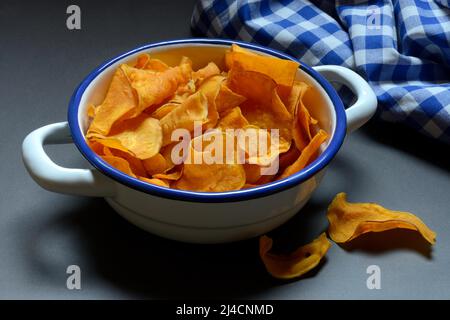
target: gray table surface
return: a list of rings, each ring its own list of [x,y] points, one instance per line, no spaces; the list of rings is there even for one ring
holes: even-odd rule
[[[82,9],[82,30],[70,32],[65,25],[68,1],[0,1],[0,264],[0,298],[106,299],[207,297],[212,298],[329,299],[450,298],[450,169],[449,146],[440,144],[400,126],[373,121],[364,128],[348,137],[322,183],[307,206],[292,220],[271,234],[284,249],[309,241],[326,228],[325,209],[336,192],[346,191],[351,201],[375,201],[387,207],[417,213],[438,234],[437,243],[431,250],[418,235],[408,231],[397,231],[365,236],[347,249],[333,244],[324,263],[301,280],[284,282],[275,280],[267,275],[258,257],[257,243],[255,239],[228,245],[191,245],[170,241],[145,233],[120,218],[103,200],[55,194],[42,189],[31,180],[23,166],[20,154],[21,143],[26,134],[42,125],[65,120],[68,101],[74,89],[84,76],[103,61],[133,47],[160,40],[190,37],[189,21],[194,1],[75,1]],[[72,145],[48,147],[50,153],[61,165],[86,168],[86,162]],[[80,265],[82,290],[67,290],[66,285],[66,267],[73,264]],[[378,265],[381,270],[381,290],[369,290],[366,285],[368,265]]]

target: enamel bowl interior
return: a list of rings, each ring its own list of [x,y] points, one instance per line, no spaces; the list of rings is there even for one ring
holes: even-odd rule
[[[139,54],[148,53],[154,58],[160,59],[172,66],[179,64],[181,56],[187,56],[192,60],[194,70],[203,67],[209,62],[214,61],[223,71],[224,65],[224,57],[225,51],[229,49],[230,45],[226,44],[194,43],[188,42],[186,43],[176,43],[153,47],[137,50],[130,54],[126,54],[121,58],[105,68],[94,77],[87,85],[79,100],[77,119],[78,128],[74,129],[80,131],[83,137],[87,130],[89,125],[89,120],[87,116],[87,108],[89,104],[99,105],[104,98],[113,74],[120,64],[134,62]],[[297,72],[297,79],[309,84],[313,89],[307,91],[303,101],[308,107],[312,116],[318,120],[320,127],[330,134],[330,138],[322,145],[321,153],[324,153],[330,142],[334,140],[335,148],[326,160],[330,161],[341,145],[345,132],[345,124],[341,124],[339,136],[335,140],[336,130],[336,101],[332,101],[327,93],[319,82],[301,68]],[[247,48],[260,54],[268,54],[267,52],[263,52],[256,49]],[[98,168],[88,155],[84,154],[92,164]],[[273,188],[278,188],[281,182],[276,182]],[[109,166],[98,157],[97,161],[101,161],[105,166]],[[316,162],[321,161],[319,156],[310,166]],[[241,190],[249,193],[251,189]],[[71,124],[72,134],[74,131],[73,124]],[[80,149],[80,142],[75,141]],[[163,187],[155,187],[157,190]],[[177,190],[175,191],[183,193],[183,191]],[[241,191],[234,191],[235,194]],[[345,114],[343,121],[345,122]],[[136,183],[143,183],[139,181]]]

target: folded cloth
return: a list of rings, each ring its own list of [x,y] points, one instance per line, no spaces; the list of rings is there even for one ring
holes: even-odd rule
[[[368,81],[377,95],[379,103],[377,117],[388,121],[404,123],[427,135],[450,143],[450,0],[381,0],[375,1],[351,0],[282,0],[278,1],[252,0],[202,0],[197,2],[192,18],[192,28],[195,33],[203,36],[236,39],[257,43],[284,51],[310,65],[333,64],[352,68]]]

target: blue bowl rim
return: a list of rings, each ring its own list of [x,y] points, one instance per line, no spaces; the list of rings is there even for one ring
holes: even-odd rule
[[[297,59],[280,51],[250,43],[232,40],[199,38],[190,38],[158,42],[144,45],[126,52],[106,61],[90,73],[75,90],[69,102],[68,115],[68,121],[72,137],[76,146],[89,163],[104,174],[118,182],[136,190],[156,196],[177,200],[196,202],[206,202],[213,203],[242,201],[267,196],[293,187],[307,180],[327,166],[339,150],[344,140],[347,126],[346,115],[342,101],[335,90],[329,82],[315,70]],[[90,83],[102,72],[112,64],[135,53],[158,47],[181,44],[196,44],[229,45],[236,43],[243,47],[285,59],[289,59],[300,63],[300,69],[307,73],[319,83],[328,95],[333,104],[336,115],[335,131],[329,144],[320,156],[302,170],[284,179],[258,186],[254,188],[223,192],[199,192],[171,189],[147,183],[127,175],[109,165],[88,146],[78,122],[78,110],[82,96]]]

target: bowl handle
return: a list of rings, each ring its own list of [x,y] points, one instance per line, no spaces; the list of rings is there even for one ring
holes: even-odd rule
[[[333,65],[328,65],[324,66],[318,66],[313,68],[324,76],[328,81],[332,81],[344,84],[355,94],[357,98],[354,104],[346,110],[347,122],[347,132],[349,133],[357,129],[367,122],[374,114],[377,108],[377,98],[370,86],[362,77],[355,72],[347,68]]]
[[[51,160],[46,153],[43,146],[47,144],[60,144],[73,142],[67,121],[58,123],[50,124],[35,130],[27,135],[22,144],[22,156],[24,164],[32,178],[42,187],[46,189],[54,192],[78,195],[91,196],[108,197],[113,196],[115,190],[113,181],[94,169],[77,169],[65,168],[58,165]]]

